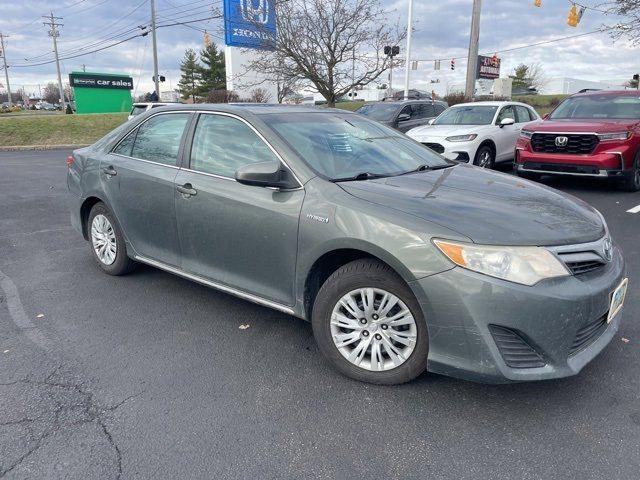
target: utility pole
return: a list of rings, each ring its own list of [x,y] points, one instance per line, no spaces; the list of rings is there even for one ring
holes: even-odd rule
[[[64,91],[61,76],[58,52],[57,45],[57,38],[59,35],[58,27],[64,26],[64,24],[58,23],[57,24],[57,20],[62,20],[62,17],[55,17],[51,11],[50,16],[42,16],[49,21],[43,22],[44,26],[48,26],[52,29],[47,33],[53,38],[53,43],[54,51],[57,73],[58,85],[61,103],[62,111],[66,111],[66,102],[64,96]]]
[[[6,52],[4,44],[4,39],[8,37],[8,35],[4,35],[0,32],[0,52],[2,55],[4,66],[5,75],[6,83],[6,87],[8,94],[8,100],[10,109],[13,105],[8,73],[8,68],[6,60]]]
[[[407,48],[405,64],[405,78],[404,99],[407,100],[409,99],[410,71],[411,67],[410,63],[411,61],[411,53],[413,18],[413,0],[409,0],[408,15],[407,40]]]
[[[472,18],[470,38],[467,67],[466,84],[465,94],[469,99],[473,98],[475,89],[478,54],[479,33],[482,2],[482,0],[474,0]]]
[[[152,37],[153,51],[154,73],[154,77],[153,77],[155,88],[156,95],[157,95],[159,99],[160,93],[159,82],[158,63],[157,48],[156,31],[156,21],[155,0],[150,0],[151,6],[151,19]]]

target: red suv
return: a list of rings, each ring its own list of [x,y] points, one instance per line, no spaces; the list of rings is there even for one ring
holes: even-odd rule
[[[640,190],[640,90],[622,91],[599,91],[576,94],[566,99],[542,121],[526,125],[522,130],[516,145],[515,159],[516,171],[522,177],[536,179],[545,174],[614,178],[622,184],[625,190],[635,192]]]

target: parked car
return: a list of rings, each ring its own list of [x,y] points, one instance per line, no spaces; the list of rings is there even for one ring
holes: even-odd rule
[[[421,125],[425,125],[432,119],[436,117],[448,107],[447,102],[426,100],[405,100],[401,101],[391,101],[368,103],[359,108],[356,112],[369,118],[402,132],[406,132],[411,129]]]
[[[540,117],[534,109],[526,104],[514,102],[489,101],[461,104],[449,108],[430,124],[410,130],[407,135],[449,159],[476,165],[485,168],[493,168],[497,162],[513,161],[515,145],[522,127],[533,121],[539,121]]]
[[[164,106],[124,124],[92,146],[74,151],[67,160],[72,224],[83,235],[100,270],[112,275],[126,274],[138,261],[254,302],[310,321],[320,349],[335,368],[353,378],[374,383],[393,384],[409,381],[425,370],[481,381],[500,382],[548,379],[575,375],[607,345],[618,330],[627,283],[623,258],[599,212],[576,198],[532,182],[448,160],[394,130],[350,112],[301,106],[219,105]]]
[[[56,109],[55,105],[52,104],[47,102],[38,102],[35,106],[36,110],[51,111],[57,110]]]
[[[635,192],[640,191],[640,95],[637,90],[624,91],[590,91],[574,95],[566,99],[547,117],[541,123],[529,125],[522,131],[516,147],[516,167],[518,175],[536,180],[542,175],[567,175],[615,179],[627,191]]]
[[[130,113],[127,120],[130,120],[139,115],[151,109],[174,104],[174,102],[134,102],[132,106]]]

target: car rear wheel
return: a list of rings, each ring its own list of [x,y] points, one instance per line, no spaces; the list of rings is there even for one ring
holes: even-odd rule
[[[624,180],[622,182],[622,187],[625,191],[632,192],[636,192],[640,191],[640,152],[636,156],[631,174]]]
[[[111,275],[123,275],[129,272],[134,268],[135,264],[127,255],[124,237],[120,228],[114,216],[103,202],[99,202],[94,205],[91,210],[87,222],[87,230],[89,234],[89,242],[91,246],[91,252],[99,267],[105,272]]]
[[[495,154],[492,148],[488,145],[482,145],[476,153],[474,161],[474,165],[478,166],[482,168],[493,169],[495,166]]]
[[[336,369],[347,376],[361,381],[378,384],[399,384],[412,380],[425,370],[428,352],[428,338],[426,324],[420,307],[409,287],[389,266],[373,259],[362,259],[345,265],[332,274],[319,291],[313,308],[312,319],[314,335],[321,351]]]

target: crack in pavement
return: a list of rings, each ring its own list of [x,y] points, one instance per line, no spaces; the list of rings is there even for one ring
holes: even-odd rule
[[[116,467],[115,478],[120,479],[123,471],[122,462],[122,453],[118,445],[115,441],[106,423],[107,414],[113,412],[132,399],[144,393],[144,391],[131,395],[113,405],[100,405],[95,401],[94,394],[76,383],[54,379],[63,366],[59,365],[41,381],[28,378],[2,384],[0,386],[7,386],[24,385],[28,387],[44,388],[47,397],[55,403],[56,407],[53,413],[53,420],[35,440],[28,450],[6,467],[0,464],[0,478],[4,477],[19,466],[41,448],[47,439],[62,429],[77,425],[94,424],[98,426],[104,437],[113,450]],[[52,412],[48,409],[39,415],[4,421],[0,423],[0,427],[20,425],[27,425],[39,421],[46,421],[46,416]],[[72,422],[67,418],[72,416]]]

